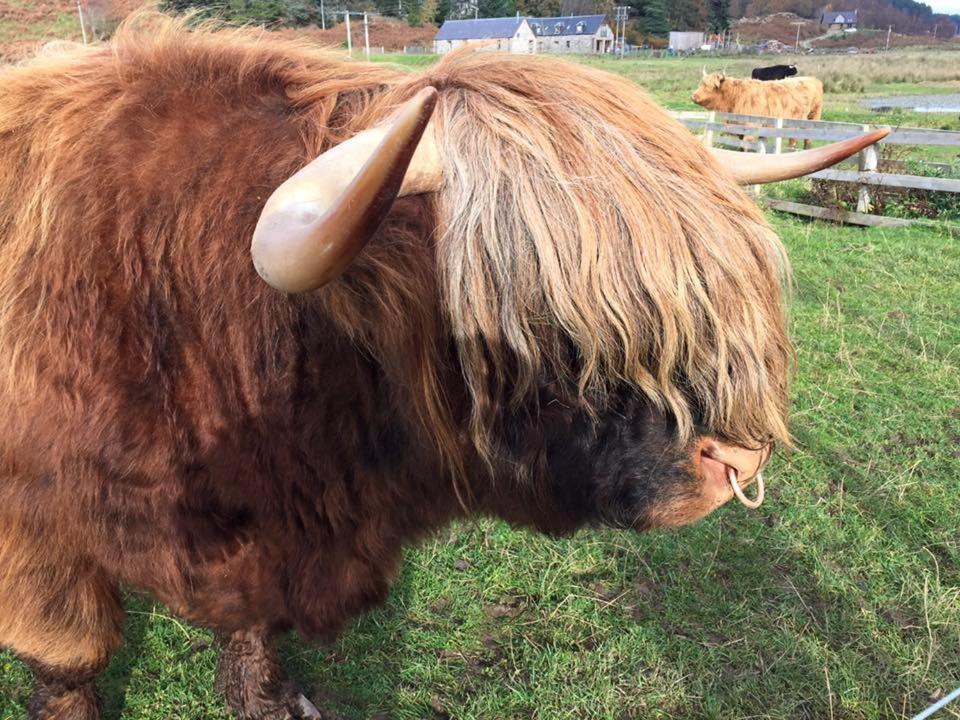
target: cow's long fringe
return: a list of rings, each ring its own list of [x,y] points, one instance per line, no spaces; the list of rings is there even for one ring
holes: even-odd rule
[[[472,435],[481,448],[498,414],[523,406],[545,380],[576,389],[576,400],[598,409],[617,383],[629,384],[676,417],[684,440],[695,426],[745,445],[787,441],[787,380],[792,356],[785,326],[782,284],[787,271],[784,250],[752,201],[723,174],[700,144],[629,81],[557,60],[465,53],[449,57],[422,79],[441,89],[440,119],[445,185],[439,197],[441,228],[438,250],[446,313],[458,340],[464,372],[473,398]]]

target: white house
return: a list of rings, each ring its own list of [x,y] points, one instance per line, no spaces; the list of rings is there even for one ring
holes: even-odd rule
[[[536,52],[567,54],[599,54],[611,51],[615,40],[613,32],[604,15],[583,15],[577,16],[534,18],[526,18],[536,38]]]
[[[826,12],[821,13],[820,24],[826,26],[829,32],[845,31],[846,32],[856,32],[857,28],[857,10],[844,11]]]
[[[444,54],[467,44],[476,44],[480,50],[503,51],[517,53],[531,53],[536,52],[534,35],[526,19],[519,17],[490,18],[455,20],[445,21],[434,38],[434,51],[439,54]]]

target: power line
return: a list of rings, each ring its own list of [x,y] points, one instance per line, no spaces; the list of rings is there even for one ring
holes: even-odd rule
[[[627,22],[629,11],[629,6],[618,6],[614,8],[615,12],[616,26],[620,35],[620,57],[622,60],[624,56],[625,36],[626,22]]]

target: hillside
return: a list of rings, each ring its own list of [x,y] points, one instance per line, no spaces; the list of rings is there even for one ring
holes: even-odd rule
[[[751,42],[773,41],[792,47],[797,39],[797,23],[801,23],[800,28],[800,42],[802,48],[812,49],[844,49],[854,47],[860,49],[882,48],[886,45],[887,33],[881,30],[861,30],[856,33],[825,35],[825,29],[815,20],[807,19],[790,12],[780,12],[760,17],[749,17],[738,20],[731,27],[732,36],[739,37],[740,43]],[[939,44],[952,41],[940,35],[935,41],[929,33],[910,34],[893,32],[890,38],[890,47],[896,47]]]
[[[0,62],[11,62],[30,56],[43,43],[55,39],[81,41],[82,35],[75,0],[36,0],[30,3],[19,0],[0,0]],[[368,30],[371,48],[402,51],[404,47],[430,48],[437,28],[429,23],[419,27],[410,27],[406,22],[386,17],[371,17]],[[123,17],[143,6],[146,0],[101,0],[90,5],[99,5],[103,9],[92,14],[93,28],[88,28],[89,33],[99,35],[108,34]],[[326,30],[313,26],[280,29],[274,32],[285,36],[307,38],[321,45],[338,46],[345,44],[345,30],[342,24]],[[363,48],[363,24],[355,19],[350,30],[355,48]]]
[[[434,37],[438,27],[429,23],[418,27],[411,27],[405,22],[393,17],[370,17],[368,32],[371,52],[379,52],[382,47],[387,51],[402,51],[404,47],[412,47],[432,49]],[[330,46],[340,46],[346,44],[346,30],[341,24],[325,30],[315,26],[282,29],[274,31],[277,35],[309,39],[321,45]],[[362,50],[364,41],[363,22],[356,18],[351,21],[351,36],[355,55],[358,49]]]
[[[793,13],[783,12],[760,17],[749,17],[736,21],[731,28],[732,33],[740,38],[740,42],[756,42],[773,40],[786,45],[792,45],[796,42],[797,32],[797,26],[791,23],[799,22],[803,23],[800,28],[800,42],[810,40],[823,34],[822,29],[816,21],[802,18]]]
[[[757,13],[733,22],[731,32],[742,42],[774,41],[791,46],[795,43],[797,30],[795,22],[801,22],[800,33],[801,45],[806,48],[832,49],[884,47],[887,33],[868,30],[838,38],[826,38],[818,22],[788,11],[770,12],[755,12],[764,8],[803,7],[801,15],[816,14],[810,0],[732,0],[732,13]],[[15,61],[31,54],[44,42],[55,39],[80,41],[82,37],[75,0],[0,0],[0,62]],[[430,48],[437,27],[428,23],[415,28],[395,18],[371,16],[369,30],[370,46],[375,50],[400,51],[405,47]],[[149,0],[91,0],[89,22],[88,33],[95,37],[108,35],[120,20]],[[326,30],[313,26],[275,30],[280,35],[304,37],[326,46],[345,46],[345,27],[339,25]],[[932,38],[926,30],[914,30],[905,34],[893,33],[890,46],[931,44]],[[356,18],[352,24],[352,40],[355,48],[363,47],[363,25]],[[868,0],[872,7],[884,2],[899,13],[894,6],[911,0]],[[938,28],[938,43],[951,34]]]
[[[50,40],[82,40],[82,33],[78,17],[76,0],[0,0],[0,61],[15,60],[32,54],[39,45]],[[92,26],[87,28],[91,35],[105,34],[121,18],[144,4],[145,0],[100,0],[93,4],[87,19]]]

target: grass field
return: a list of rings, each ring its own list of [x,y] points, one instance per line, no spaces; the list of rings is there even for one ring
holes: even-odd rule
[[[702,110],[689,97],[699,82],[705,62],[709,71],[723,69],[732,77],[749,77],[752,68],[762,64],[779,63],[796,64],[800,72],[821,78],[825,84],[823,120],[831,120],[960,130],[960,116],[956,113],[922,113],[906,110],[884,113],[874,112],[859,103],[862,98],[904,95],[960,93],[960,42],[942,47],[954,49],[900,49],[884,53],[858,55],[768,56],[661,58],[629,57],[625,59],[580,57],[578,61],[587,65],[626,76],[645,89],[662,105],[672,110]],[[436,62],[437,55],[389,55],[373,56],[376,61],[389,62],[413,69]]]
[[[386,607],[361,619],[331,648],[313,648],[291,638],[282,646],[290,668],[313,696],[346,719],[465,719],[816,718],[908,718],[960,682],[960,243],[936,230],[890,231],[845,229],[775,217],[774,222],[791,252],[796,282],[791,324],[800,354],[792,422],[798,449],[776,458],[768,474],[768,502],[756,513],[731,504],[700,524],[673,533],[639,536],[594,530],[557,542],[488,522],[456,526],[408,554],[404,572]],[[109,718],[130,720],[215,719],[227,717],[212,687],[216,657],[208,633],[186,626],[147,600],[130,598],[126,643],[101,683]],[[0,654],[0,718],[21,718],[28,695],[28,675],[20,663]]]

